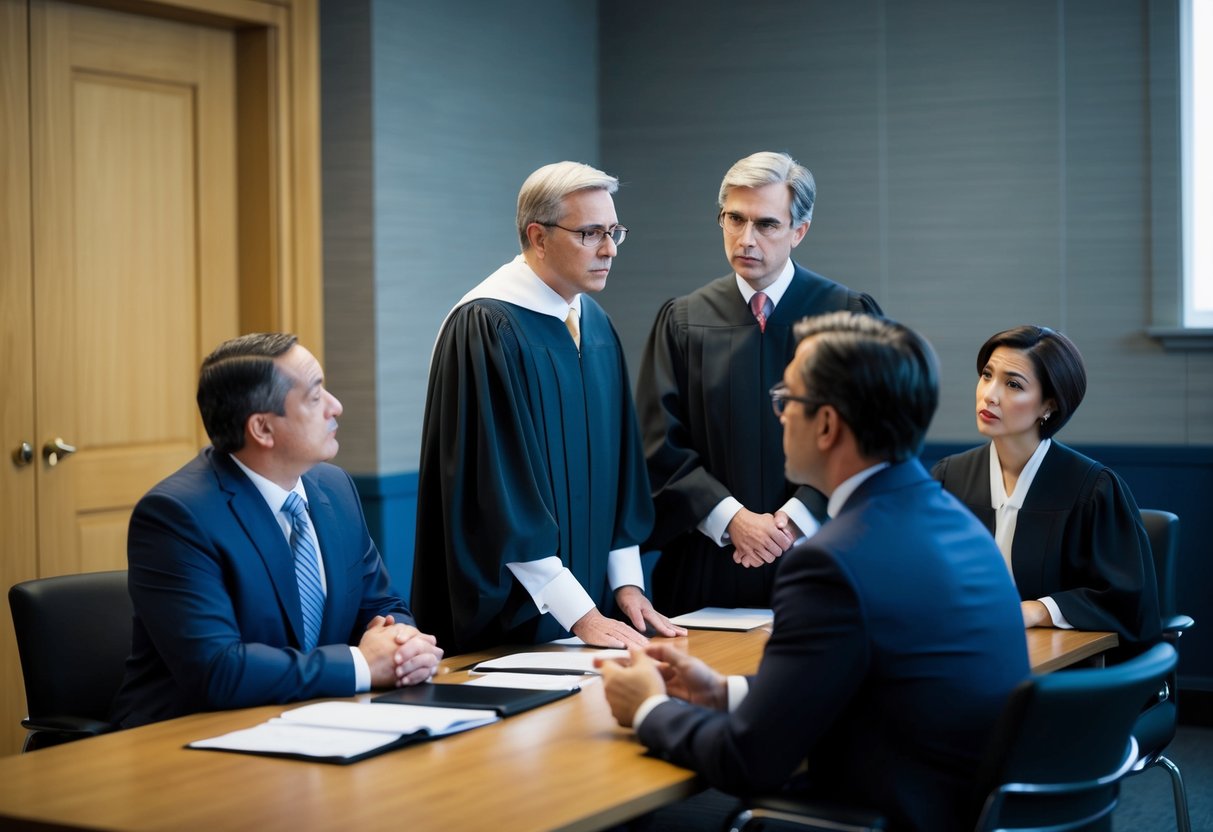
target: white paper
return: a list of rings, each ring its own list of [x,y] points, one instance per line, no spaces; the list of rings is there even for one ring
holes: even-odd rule
[[[672,623],[689,628],[732,630],[743,631],[770,624],[774,621],[772,609],[706,607],[694,612],[684,614],[670,619]]]
[[[473,674],[489,671],[530,671],[560,674],[598,674],[593,665],[594,659],[625,659],[629,655],[627,650],[617,649],[609,649],[590,652],[531,652],[517,653],[478,663],[472,670]]]
[[[491,672],[476,676],[464,684],[476,686],[536,690],[576,690],[588,684],[598,680],[597,676],[568,675],[568,674],[555,675],[536,673]]]
[[[401,704],[345,702],[323,702],[285,711],[281,716],[254,727],[190,743],[190,747],[265,753],[295,754],[319,757],[353,757],[395,741],[404,735],[425,729],[432,737],[453,733],[497,721],[500,717],[492,710],[444,708]]]
[[[374,731],[322,728],[305,724],[295,724],[282,720],[273,720],[251,728],[233,732],[221,736],[189,743],[191,748],[216,749],[264,753],[296,754],[318,757],[352,757],[367,752],[398,739],[400,734]]]

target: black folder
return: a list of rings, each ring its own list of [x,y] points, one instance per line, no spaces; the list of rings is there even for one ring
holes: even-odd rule
[[[426,683],[418,685],[400,688],[373,698],[371,702],[459,708],[493,710],[504,718],[573,695],[579,688],[544,690],[492,687],[462,684],[443,684]]]

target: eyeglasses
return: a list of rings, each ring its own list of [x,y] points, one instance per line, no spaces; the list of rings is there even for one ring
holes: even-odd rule
[[[822,404],[821,400],[792,395],[785,383],[781,382],[770,388],[769,392],[774,413],[781,418],[789,401],[796,401],[815,412]]]
[[[718,216],[718,222],[721,228],[733,235],[740,235],[744,232],[748,224],[753,223],[755,229],[755,233],[761,236],[770,238],[778,235],[786,227],[781,222],[768,219],[759,219],[753,220],[735,212],[722,212]]]
[[[539,223],[547,227],[553,227],[581,235],[581,245],[589,247],[599,247],[608,236],[616,246],[620,246],[625,239],[628,232],[627,228],[621,225],[616,225],[610,229],[599,227],[588,229],[570,229],[555,223]]]

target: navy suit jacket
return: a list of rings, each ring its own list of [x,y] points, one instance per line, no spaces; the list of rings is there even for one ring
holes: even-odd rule
[[[406,605],[392,586],[381,557],[370,538],[352,479],[338,467],[322,463],[303,476],[312,522],[321,548],[328,591],[318,648],[302,652],[303,623],[292,555],[286,536],[259,491],[228,455],[209,448],[143,496],[133,512],[128,536],[129,588],[134,608],[132,651],[113,711],[114,722],[129,727],[198,711],[246,707],[327,696],[349,696],[355,692],[355,671],[349,645],[357,645],[368,622],[376,615],[392,614],[400,623],[414,623]]]
[[[1030,672],[1018,595],[990,534],[914,460],[882,469],[859,486],[832,521],[780,560],[773,595],[774,629],[744,702],[730,715],[673,700],[654,708],[640,726],[639,740],[669,760],[699,771],[712,785],[735,793],[766,792],[781,786],[807,758],[807,789],[832,799],[876,807],[890,816],[897,828],[937,831],[970,828],[976,817],[973,789],[978,760],[1011,689]]]

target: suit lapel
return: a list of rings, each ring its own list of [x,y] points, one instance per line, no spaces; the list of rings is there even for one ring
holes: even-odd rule
[[[234,515],[245,531],[264,564],[281,609],[289,623],[296,647],[303,644],[303,626],[301,606],[290,547],[277,521],[260,493],[248,478],[228,456],[209,449],[208,453],[220,485],[230,495],[229,504]]]
[[[348,574],[344,568],[336,568],[337,564],[345,564],[345,558],[340,557],[340,522],[328,494],[320,485],[314,473],[310,472],[303,477],[312,522],[320,547],[325,575],[326,589],[325,610],[321,628],[321,644],[337,641],[345,642],[350,633],[327,633],[326,628],[330,621],[338,617],[333,615],[334,606],[347,596],[348,590],[347,582]]]

